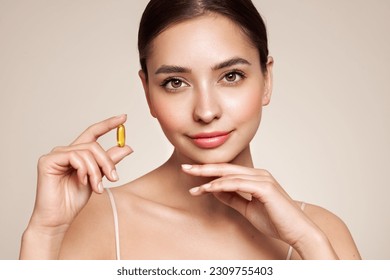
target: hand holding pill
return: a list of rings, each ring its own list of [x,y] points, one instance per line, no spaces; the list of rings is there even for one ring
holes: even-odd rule
[[[41,157],[38,163],[38,178],[36,203],[28,229],[46,229],[57,232],[60,229],[65,232],[76,216],[87,203],[93,191],[94,192],[100,194],[104,191],[102,180],[104,176],[110,181],[114,182],[119,179],[116,170],[115,165],[128,155],[132,153],[132,149],[125,145],[125,129],[123,125],[127,118],[126,114],[110,118],[89,127],[72,143],[68,146],[54,148],[51,152]],[[106,151],[100,145],[97,141],[99,137],[104,135],[113,129],[117,129],[117,144]]]

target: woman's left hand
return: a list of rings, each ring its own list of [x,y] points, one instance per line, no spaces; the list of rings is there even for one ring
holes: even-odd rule
[[[206,184],[190,189],[191,195],[198,196],[207,193],[212,193],[222,202],[235,209],[245,217],[254,227],[267,236],[279,239],[293,246],[298,252],[311,247],[311,252],[318,244],[315,243],[324,241],[320,237],[325,237],[323,233],[305,214],[300,208],[299,204],[290,198],[289,196],[268,171],[261,169],[256,169],[230,164],[206,164],[202,165],[183,165],[183,171],[194,176],[211,177],[219,177]],[[238,193],[250,194],[251,200],[246,199]],[[318,258],[313,256],[308,258]]]

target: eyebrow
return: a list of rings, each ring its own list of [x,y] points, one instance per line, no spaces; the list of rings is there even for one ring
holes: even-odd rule
[[[154,75],[161,74],[184,73],[191,73],[191,69],[190,68],[173,65],[163,65],[157,69]],[[241,64],[247,65],[251,65],[251,63],[245,59],[239,57],[236,57],[232,58],[222,62],[215,65],[210,69],[214,70],[218,70],[236,65]]]
[[[155,75],[159,74],[163,74],[180,73],[190,73],[191,71],[191,69],[184,67],[172,65],[163,65],[157,69],[155,73]]]
[[[212,67],[212,70],[218,70],[229,67],[240,64],[248,65],[252,65],[247,60],[239,57],[236,57],[229,59],[218,64]]]

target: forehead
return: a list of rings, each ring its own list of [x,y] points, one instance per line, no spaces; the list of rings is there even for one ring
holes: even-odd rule
[[[214,64],[227,58],[240,56],[241,57],[245,56],[247,59],[259,61],[258,51],[253,45],[250,39],[242,30],[238,25],[226,17],[216,14],[208,14],[192,19],[188,20],[172,25],[156,37],[152,42],[150,52],[147,61],[148,67],[157,67],[162,64],[167,64],[190,65],[196,63]]]

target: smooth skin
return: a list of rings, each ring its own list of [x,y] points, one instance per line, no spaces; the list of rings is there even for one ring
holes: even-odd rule
[[[148,73],[139,72],[151,114],[158,120],[166,136],[175,148],[171,158],[160,167],[136,180],[112,190],[118,209],[122,259],[285,259],[290,245],[294,248],[292,259],[359,259],[360,255],[347,227],[338,217],[324,209],[310,204],[302,211],[301,202],[293,200],[267,170],[254,168],[249,145],[259,126],[263,107],[269,104],[272,91],[272,75],[273,59],[269,56],[266,72],[261,69],[257,50],[234,23],[219,15],[209,14],[171,26],[154,39],[151,52],[147,61]],[[103,175],[112,181],[116,181],[115,164],[132,152],[130,147],[115,147],[105,152],[96,142],[97,138],[125,122],[125,115],[90,126],[70,147],[57,148],[39,161],[37,202],[30,223],[23,237],[21,258],[56,259],[115,259],[115,240],[112,210],[106,193],[102,194],[100,182]],[[222,145],[212,148],[200,148],[192,138],[196,134],[216,131],[229,132],[229,137]]]

